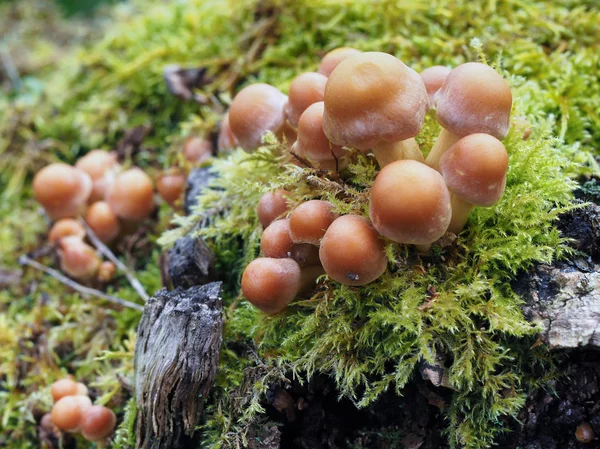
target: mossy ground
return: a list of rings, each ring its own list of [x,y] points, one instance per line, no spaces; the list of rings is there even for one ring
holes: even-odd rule
[[[201,218],[209,224],[201,232],[213,247],[226,278],[227,323],[220,373],[207,410],[202,447],[242,447],[248,427],[261,420],[261,396],[269,382],[293,373],[303,379],[318,371],[333,376],[341,394],[366,407],[384,390],[408,388],[418,363],[444,354],[454,398],[446,411],[450,444],[472,448],[488,447],[522,405],[527,392],[552,376],[551,361],[543,347],[534,348],[536,327],[524,320],[510,282],[517,270],[564,255],[565,246],[552,222],[569,204],[575,179],[598,170],[596,158],[600,153],[600,43],[596,37],[600,14],[593,0],[542,2],[508,1],[307,1],[238,2],[202,1],[147,3],[135,1],[105,12],[110,20],[85,32],[47,8],[48,16],[25,14],[38,8],[33,0],[0,7],[21,18],[18,28],[0,18],[0,29],[14,30],[5,47],[25,61],[47,60],[38,67],[17,62],[17,67],[28,67],[19,91],[10,90],[6,78],[0,80],[5,89],[0,95],[0,191],[0,269],[16,269],[16,256],[40,246],[46,227],[27,186],[35,169],[55,159],[70,161],[96,147],[112,149],[128,130],[141,125],[153,128],[133,162],[154,171],[173,162],[182,139],[188,132],[213,131],[224,106],[240,86],[260,79],[286,90],[296,73],[314,69],[324,52],[341,45],[393,53],[417,71],[434,64],[454,65],[486,56],[511,82],[515,99],[515,124],[506,142],[511,162],[506,195],[496,207],[478,210],[456,243],[424,260],[406,246],[388,244],[389,270],[380,280],[361,289],[340,286],[324,278],[313,297],[297,302],[277,318],[264,318],[237,295],[240,271],[257,253],[260,233],[253,207],[262,192],[277,187],[292,189],[294,203],[309,198],[329,198],[341,212],[366,213],[367,191],[377,169],[371,158],[357,157],[342,178],[278,163],[276,141],[250,157],[239,150],[214,162],[218,188],[203,195],[193,217],[174,220],[181,228],[164,235],[162,242],[167,244]],[[68,372],[91,383],[93,393],[123,415],[132,378],[132,353],[138,312],[118,311],[98,300],[81,297],[29,269],[19,284],[0,291],[0,444],[12,449],[39,447],[34,418],[49,407],[48,384]],[[169,94],[162,79],[162,68],[168,63],[208,68],[207,84],[199,91],[217,102],[204,105],[185,103]],[[138,276],[150,292],[158,287],[158,244],[136,259]],[[430,116],[418,141],[428,149],[439,129]],[[125,420],[114,447],[129,447],[131,420]],[[134,292],[120,278],[111,288],[124,299],[136,300]],[[152,244],[165,228],[167,209],[162,209],[160,225],[150,231]],[[528,128],[532,133],[526,141],[521,138]]]

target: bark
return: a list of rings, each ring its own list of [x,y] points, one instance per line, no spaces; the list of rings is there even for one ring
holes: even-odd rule
[[[188,235],[177,240],[174,246],[168,253],[168,271],[170,282],[175,287],[189,288],[193,286],[205,284],[211,281],[215,280],[214,265],[214,254],[203,240],[199,237],[195,238]]]

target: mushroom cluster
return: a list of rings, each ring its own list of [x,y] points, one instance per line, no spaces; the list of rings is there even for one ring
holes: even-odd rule
[[[70,378],[64,378],[53,383],[51,387],[51,393],[54,403],[51,412],[42,417],[41,424],[51,430],[57,429],[64,432],[75,433],[81,433],[86,440],[97,442],[104,440],[113,433],[116,425],[116,417],[113,411],[103,405],[93,405],[88,393],[88,389],[83,383],[77,382]]]
[[[259,201],[257,215],[264,230],[261,241],[261,257],[248,264],[242,278],[242,290],[248,300],[266,313],[278,313],[315,281],[321,271],[339,283],[357,286],[370,283],[386,271],[385,239],[414,246],[424,255],[446,232],[459,233],[466,224],[471,210],[477,206],[491,206],[499,200],[505,188],[509,157],[501,141],[508,133],[512,103],[512,94],[507,82],[494,70],[485,64],[465,63],[453,69],[437,66],[424,70],[420,75],[394,56],[379,52],[364,52],[349,48],[340,48],[326,54],[317,72],[302,73],[291,82],[288,96],[268,84],[253,84],[242,89],[234,99],[223,127],[245,151],[251,152],[258,148],[265,133],[272,132],[285,143],[291,161],[306,163],[313,168],[334,171],[342,171],[355,153],[351,149],[373,154],[380,167],[371,188],[368,218],[358,215],[337,216],[328,202],[317,199],[301,204],[292,211],[288,210],[288,200],[294,202],[293,194],[285,191],[268,192]],[[426,114],[433,110],[442,131],[426,159],[415,138],[421,132]]]

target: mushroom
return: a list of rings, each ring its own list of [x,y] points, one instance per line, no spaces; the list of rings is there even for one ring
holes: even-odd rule
[[[52,435],[53,435],[55,431],[54,429],[54,425],[52,422],[51,414],[49,413],[45,413],[42,417],[39,424],[42,429],[46,432]]]
[[[260,146],[262,137],[269,130],[280,137],[285,130],[285,115],[284,110],[288,97],[271,85],[259,83],[247,86],[236,95],[230,107],[229,114],[229,123],[231,130],[244,150],[251,152]]]
[[[115,264],[109,261],[103,261],[98,269],[97,278],[100,282],[108,282],[113,279],[116,273],[116,268]]]
[[[72,218],[63,218],[54,223],[52,227],[49,232],[48,239],[50,243],[57,243],[61,239],[65,237],[73,236],[81,239],[85,238],[86,232],[82,225],[76,220]]]
[[[134,167],[123,172],[116,176],[115,180],[108,188],[106,194],[106,201],[118,217],[126,220],[137,221],[142,220],[151,214],[154,207],[154,195],[152,181],[141,169]]]
[[[494,204],[502,197],[506,184],[506,177],[508,166],[508,155],[505,147],[496,137],[479,133],[464,137],[458,141],[447,151],[443,155],[440,161],[440,170],[451,193],[452,213],[452,219],[448,228],[449,232],[458,233],[463,228],[467,221],[470,213],[475,206],[490,206]]]
[[[290,236],[290,219],[283,219],[281,220],[273,221],[263,232],[261,239],[261,250],[264,256],[271,258],[292,258],[302,267],[308,265],[312,265],[319,264],[319,259],[318,250],[315,246],[304,243],[294,243]]]
[[[441,88],[436,95],[436,117],[442,128],[440,134],[425,162],[434,169],[439,170],[439,161],[444,152],[461,138],[471,134],[480,133],[490,134],[500,140],[507,136],[510,125],[510,115],[512,104],[512,95],[509,85],[497,72],[487,65],[479,63],[465,63],[452,70]]]
[[[587,422],[581,422],[576,429],[575,435],[578,441],[585,444],[591,443],[596,437],[595,433],[591,425]]]
[[[309,106],[317,102],[323,101],[324,97],[325,86],[327,82],[327,77],[321,74],[314,72],[307,72],[296,77],[292,82],[289,89],[288,102],[285,107],[286,116],[289,122],[292,126],[297,127],[301,115]]]
[[[84,384],[77,382],[70,378],[66,378],[55,381],[52,385],[50,389],[52,397],[55,402],[67,396],[83,395],[87,396],[88,392],[87,388]]]
[[[311,200],[297,206],[291,213],[289,221],[290,236],[292,241],[296,243],[304,243],[319,246],[320,242],[331,223],[338,218],[338,215],[332,211],[332,206],[330,202],[319,200]]]
[[[361,286],[369,283],[377,279],[385,272],[387,265],[387,259],[384,248],[384,243],[369,221],[363,217],[355,215],[346,215],[336,219],[329,227],[322,238],[319,253],[321,262],[325,271],[331,279],[346,285]]]
[[[183,172],[176,168],[172,168],[160,175],[157,181],[157,190],[160,195],[169,205],[173,207],[178,199],[179,199],[184,192],[187,178]]]
[[[431,109],[435,106],[434,97],[436,93],[442,86],[448,75],[451,71],[451,69],[447,67],[443,66],[432,66],[422,71],[420,75],[425,85],[429,98],[429,108]]]
[[[100,240],[105,243],[110,243],[117,237],[120,231],[120,221],[107,202],[103,201],[98,201],[90,206],[86,214],[85,219],[86,222]]]
[[[116,425],[116,417],[113,411],[106,407],[101,405],[94,405],[86,409],[81,419],[80,426],[83,437],[90,441],[101,441],[113,433]]]
[[[341,47],[330,51],[325,55],[321,61],[318,69],[318,73],[322,74],[327,77],[329,77],[331,73],[341,62],[347,58],[361,53],[361,51],[353,48],[347,47]]]
[[[219,131],[217,144],[217,148],[219,152],[223,151],[237,147],[239,143],[237,139],[233,133],[230,126],[229,117],[229,113],[224,115]]]
[[[289,210],[289,207],[285,197],[291,193],[281,189],[263,194],[258,203],[257,210],[258,218],[264,229],[275,220],[279,218]]]
[[[53,220],[68,217],[75,217],[81,214],[85,209],[86,203],[92,191],[92,181],[89,175],[81,170],[63,163],[55,163],[42,168],[35,176],[33,182],[33,189],[36,200],[42,205],[49,217]]]
[[[407,159],[423,160],[423,156],[414,138],[420,131],[428,108],[428,95],[422,80],[418,74],[392,55],[376,52],[367,52],[346,58],[334,69],[329,78],[325,90],[323,128],[325,134],[334,145],[352,147],[363,151],[372,150],[381,167],[396,160]]]
[[[110,183],[113,177],[113,173],[119,166],[117,159],[117,154],[114,152],[109,152],[99,149],[91,151],[77,161],[75,167],[87,173],[91,178],[93,183],[92,192],[88,200],[89,205],[90,204],[104,199],[107,184]]]
[[[77,237],[67,237],[60,240],[58,248],[61,270],[77,280],[88,280],[96,276],[101,263],[101,259],[93,248]]]
[[[369,211],[371,220],[375,228],[382,235],[396,242],[427,246],[442,237],[447,230],[451,217],[450,194],[440,173],[417,161],[403,160],[388,165],[379,172],[371,189],[370,207]]]
[[[298,123],[297,140],[291,147],[291,152],[300,157],[314,161],[317,167],[333,170],[341,168],[339,160],[345,152],[342,148],[336,145],[332,145],[323,131],[323,126],[324,102],[318,102],[309,106],[302,114]]]
[[[190,136],[184,141],[183,148],[183,154],[185,159],[189,162],[196,164],[202,163],[211,158],[213,151],[213,145],[210,140],[196,136]]]
[[[65,396],[57,401],[52,408],[51,415],[52,423],[62,431],[73,432],[77,431],[79,428],[84,414],[92,405],[90,398],[82,395],[75,395],[71,396]]]

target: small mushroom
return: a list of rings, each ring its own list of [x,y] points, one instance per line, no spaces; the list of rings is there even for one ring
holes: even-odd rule
[[[79,430],[83,415],[92,405],[90,398],[83,395],[74,395],[70,396],[66,396],[58,400],[54,405],[51,411],[51,415],[52,423],[62,431],[75,432]]]
[[[190,136],[184,141],[183,148],[183,155],[186,160],[194,164],[199,164],[205,162],[212,156],[213,150],[213,145],[210,140],[196,136]]]
[[[276,191],[264,193],[258,202],[257,211],[258,218],[264,229],[275,220],[282,217],[282,215],[289,211],[289,207],[285,197],[291,192],[284,190],[276,190]]]
[[[591,443],[596,437],[595,433],[591,425],[587,422],[583,422],[578,425],[576,430],[575,435],[578,441],[585,444]]]
[[[68,217],[75,217],[81,214],[85,209],[86,203],[92,191],[92,181],[89,175],[81,170],[63,163],[55,163],[42,168],[35,176],[33,182],[33,189],[36,200],[42,205],[49,217],[53,220]]]
[[[237,139],[233,133],[230,126],[229,119],[229,112],[223,117],[219,131],[217,144],[217,148],[219,152],[231,149],[236,147],[240,144]]]
[[[42,417],[39,424],[42,429],[46,432],[51,435],[53,435],[55,431],[54,429],[54,425],[52,422],[51,414],[49,413],[45,413]]]
[[[77,237],[81,239],[85,238],[86,232],[82,225],[76,220],[72,218],[63,218],[54,223],[52,227],[49,232],[48,238],[49,242],[54,244],[63,238],[72,236]]]
[[[324,269],[330,278],[343,284],[357,286],[365,285],[377,279],[385,272],[387,265],[387,259],[384,248],[384,242],[368,220],[363,217],[355,215],[346,215],[336,219],[329,227],[321,241],[320,250],[320,259]]]
[[[271,85],[259,83],[247,86],[236,95],[230,107],[229,114],[229,123],[231,130],[244,150],[251,152],[260,146],[262,137],[268,130],[279,136],[285,131],[285,115],[284,110],[288,97]]]
[[[499,140],[492,136],[485,134],[473,134],[459,140],[447,151],[443,155],[440,161],[440,170],[448,187],[451,191],[452,219],[448,228],[449,232],[458,233],[464,227],[473,208],[477,206],[490,206],[494,204],[502,197],[506,184],[506,177],[508,166],[508,155],[505,147]]]
[[[292,212],[289,220],[290,236],[292,241],[296,243],[304,243],[319,246],[322,239],[330,225],[338,218],[337,214],[333,212],[331,203],[319,200],[311,200],[297,206]]]
[[[367,52],[347,58],[336,67],[329,77],[325,91],[323,127],[325,134],[334,145],[352,147],[363,151],[372,150],[379,163],[382,167],[396,160],[407,159],[423,160],[423,156],[414,138],[421,130],[429,102],[428,95],[422,80],[418,74],[392,55],[376,52]]]
[[[429,105],[430,109],[435,106],[434,97],[436,93],[442,86],[448,75],[451,71],[451,69],[447,67],[443,66],[432,66],[422,71],[420,75],[425,85],[429,98]]]
[[[85,219],[86,222],[100,240],[105,243],[110,243],[118,236],[121,226],[118,218],[106,201],[98,201],[90,206],[86,214]]]
[[[97,277],[100,282],[108,282],[113,279],[116,273],[116,268],[115,264],[109,261],[103,261],[100,266],[98,272]]]
[[[318,250],[315,246],[304,243],[294,243],[290,235],[290,219],[280,219],[272,222],[263,232],[261,239],[261,250],[264,256],[271,258],[292,258],[302,267],[308,265],[312,265],[319,264],[319,257]]]
[[[327,82],[327,77],[321,74],[314,72],[308,72],[300,75],[293,80],[289,89],[288,102],[285,108],[286,116],[289,122],[292,126],[297,127],[301,115],[309,106],[317,102],[323,101],[324,97],[325,86]]]
[[[183,172],[175,168],[173,168],[160,175],[157,181],[157,190],[161,197],[172,207],[174,206],[176,202],[182,195],[185,189],[187,178]]]
[[[429,245],[443,236],[447,229],[451,218],[450,195],[443,178],[440,173],[417,161],[404,160],[392,163],[382,169],[377,176],[371,190],[370,206],[369,213],[374,226],[380,234],[392,240],[400,243],[420,245]]]
[[[436,95],[436,118],[443,128],[425,162],[434,169],[439,170],[439,161],[444,152],[461,138],[471,134],[484,133],[502,139],[507,135],[510,125],[510,115],[512,104],[512,95],[508,83],[493,69],[485,64],[477,63],[467,63],[458,66],[449,73],[442,87]]]
[[[77,382],[70,378],[65,378],[56,381],[52,384],[51,389],[51,393],[52,397],[55,402],[67,396],[83,395],[87,397],[88,391],[84,384]]]
[[[151,179],[141,169],[134,167],[123,172],[116,176],[115,180],[109,187],[106,193],[106,201],[117,216],[125,220],[138,221],[142,220],[150,215],[154,208],[154,193]]]
[[[322,74],[327,77],[329,77],[332,71],[344,60],[351,56],[354,56],[361,53],[361,51],[353,48],[347,47],[341,47],[330,51],[322,59],[318,69],[318,73]]]
[[[90,441],[101,441],[113,433],[116,425],[116,417],[113,411],[106,407],[101,405],[94,405],[86,409],[81,419],[80,426],[83,437]]]
[[[302,114],[298,123],[297,140],[291,147],[291,152],[301,157],[315,162],[316,167],[332,170],[342,169],[340,159],[344,154],[346,150],[336,145],[332,145],[323,131],[324,102],[318,102],[309,106]]]
[[[119,166],[117,159],[117,154],[114,152],[109,152],[98,149],[91,151],[77,161],[75,167],[87,173],[93,181],[92,192],[87,202],[91,204],[97,201],[103,200],[105,196],[106,187],[113,177],[114,172]]]
[[[80,280],[88,280],[95,277],[101,263],[101,259],[93,248],[77,237],[67,237],[60,240],[58,250],[61,270],[74,278]]]

